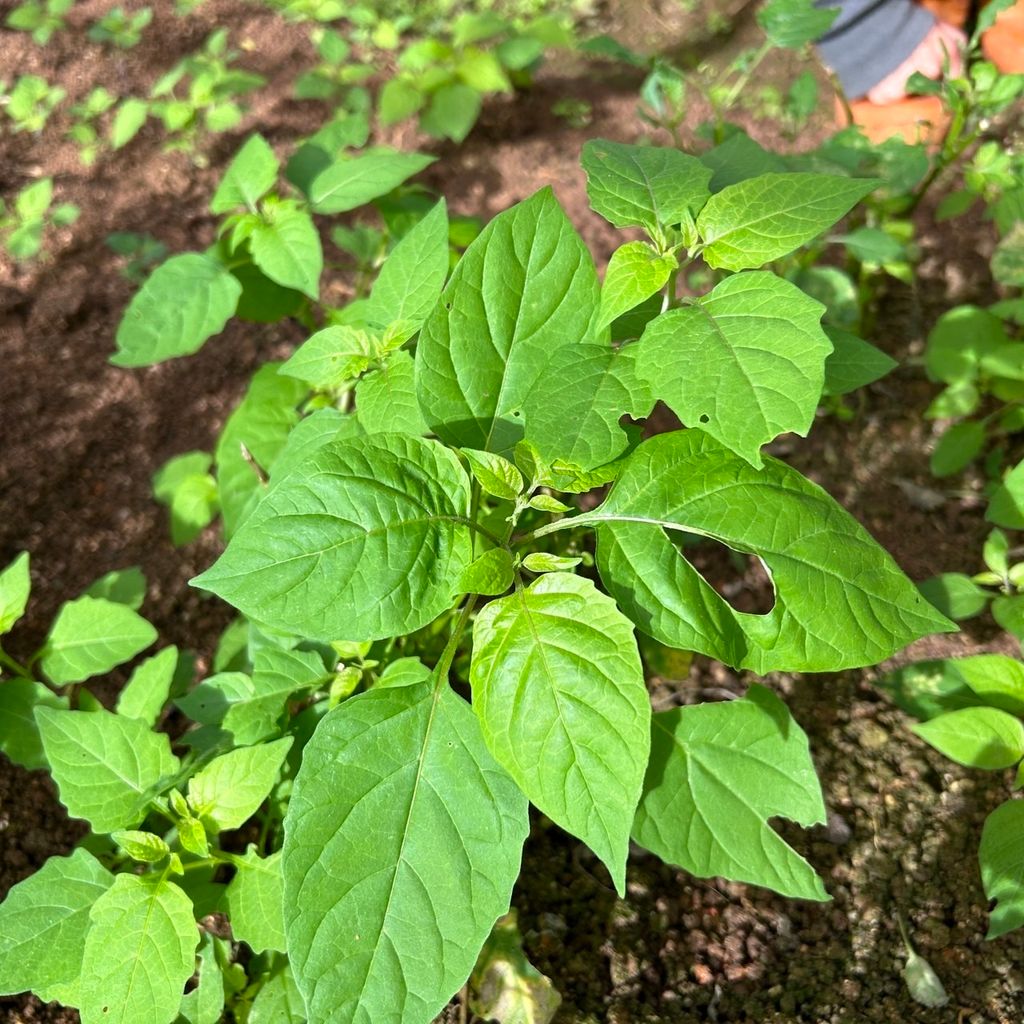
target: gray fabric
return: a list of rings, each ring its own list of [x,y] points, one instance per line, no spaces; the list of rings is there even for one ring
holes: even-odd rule
[[[931,13],[911,0],[816,0],[816,5],[822,7],[840,7],[841,12],[829,31],[817,43],[823,59],[835,72],[847,96],[852,99],[860,97],[898,67],[916,49],[937,20]]]

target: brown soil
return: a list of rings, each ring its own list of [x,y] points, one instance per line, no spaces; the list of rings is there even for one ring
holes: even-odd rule
[[[959,770],[912,738],[905,719],[870,688],[871,672],[816,679],[773,678],[808,734],[833,816],[827,829],[783,833],[820,870],[835,901],[824,907],[793,902],[750,887],[694,879],[635,849],[630,865],[628,899],[619,902],[590,854],[542,820],[536,823],[515,897],[530,956],[564,994],[560,1022],[889,1022],[1009,1024],[1024,1015],[1024,935],[984,943],[985,908],[974,857],[984,815],[1009,793],[1005,778]],[[54,127],[39,138],[0,137],[0,188],[6,196],[40,174],[56,176],[59,199],[80,205],[82,220],[48,238],[49,258],[22,268],[0,263],[0,404],[4,452],[0,469],[0,566],[24,549],[33,556],[33,602],[12,640],[12,654],[26,654],[38,646],[59,604],[111,569],[139,564],[150,582],[144,612],[167,641],[195,651],[201,675],[229,612],[185,585],[219,550],[215,530],[181,551],[170,546],[164,515],[151,499],[149,477],[170,456],[210,445],[256,366],[302,340],[299,326],[232,326],[195,356],[143,371],[120,371],[107,364],[118,319],[133,291],[103,240],[113,230],[145,231],[177,252],[209,244],[215,224],[205,211],[212,187],[245,132],[257,127],[281,150],[317,125],[324,108],[289,100],[291,80],[311,60],[307,31],[241,0],[211,0],[183,21],[162,1],[140,48],[115,57],[68,32],[41,50],[19,34],[0,32],[0,66],[57,78],[76,99],[101,82],[123,94],[144,93],[149,83],[219,25],[229,25],[244,66],[268,77],[241,132],[214,140],[203,171],[181,154],[163,154],[158,131],[148,128],[125,150],[85,170]],[[976,480],[937,483],[926,471],[931,428],[920,416],[932,393],[917,368],[906,366],[861,394],[853,423],[822,416],[808,441],[780,441],[778,452],[826,487],[865,523],[915,580],[943,570],[975,571],[984,531]],[[486,217],[550,182],[602,265],[617,239],[588,208],[577,154],[588,137],[636,138],[636,78],[603,66],[596,74],[561,65],[545,73],[531,94],[493,103],[463,146],[432,146],[441,158],[424,177],[460,211]],[[919,354],[925,330],[948,304],[984,295],[983,263],[963,241],[963,227],[932,230],[923,216],[925,258],[916,292],[893,286],[883,301],[876,342],[900,358]],[[0,894],[78,839],[43,773],[25,773],[0,757]],[[629,42],[675,49],[674,40],[688,40],[689,54],[736,49],[750,34],[747,14],[735,39],[701,37],[707,7],[687,16],[675,4],[614,5],[608,26],[623,29]],[[895,921],[900,911],[953,998],[947,1010],[925,1011],[910,1000],[898,972],[903,963]],[[748,680],[698,658],[689,679],[654,693],[662,706],[745,689]],[[969,633],[923,641],[903,658],[1010,648],[989,621],[975,620]],[[75,1013],[17,997],[0,1000],[0,1020],[71,1023]],[[550,113],[553,101],[568,95],[591,104],[591,124],[575,130]],[[78,28],[114,5],[108,0],[84,0],[71,17]],[[930,512],[904,495],[916,487],[941,492],[942,504]],[[738,116],[762,142],[777,142],[754,112]],[[984,225],[974,225],[978,247],[992,245]],[[427,144],[405,128],[403,144]]]

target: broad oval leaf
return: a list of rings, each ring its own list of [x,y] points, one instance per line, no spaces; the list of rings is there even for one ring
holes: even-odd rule
[[[800,172],[796,173],[768,173],[727,186],[712,196],[697,218],[697,228],[704,245],[702,256],[711,268],[736,271],[758,267],[788,254],[814,238],[837,221],[879,184],[877,180]]]
[[[985,821],[979,848],[979,858],[982,880],[986,896],[989,900],[996,901],[990,915],[990,924],[986,938],[994,939],[1024,925],[1024,844],[1021,840],[1024,835],[1024,800],[1009,800],[995,809]]]
[[[384,365],[360,378],[355,388],[356,404],[356,416],[360,425],[367,433],[394,432],[422,436],[427,430],[418,402],[415,385],[415,367],[412,355],[403,350],[392,353]]]
[[[69,1006],[77,1006],[82,950],[89,925],[89,911],[96,900],[113,884],[114,876],[84,849],[76,849],[68,857],[50,857],[41,869],[13,887],[0,907],[0,994],[8,995],[31,991],[44,1001],[58,1000]]]
[[[965,766],[994,770],[1010,767],[1024,758],[1024,724],[1012,714],[994,707],[978,706],[951,711],[912,726],[913,731],[942,754]]]
[[[236,940],[246,942],[255,953],[271,950],[285,952],[283,879],[280,850],[266,858],[260,858],[253,847],[244,856],[235,860],[236,873],[227,888],[226,895],[233,936]]]
[[[197,253],[188,253],[172,257],[156,268],[131,301],[118,328],[116,338],[117,353],[110,360],[115,365],[125,367],[144,366],[196,352],[208,338],[220,332],[236,310],[242,289],[237,279],[216,259]]]
[[[449,268],[449,236],[446,204],[442,198],[424,218],[401,239],[385,260],[373,285],[366,313],[367,321],[383,327],[400,320],[408,321],[418,329],[439,299]]]
[[[823,390],[826,359],[833,346],[819,324],[824,307],[788,282],[768,272],[758,271],[728,276],[707,295],[682,308],[667,311],[650,323],[638,343],[637,372],[688,426],[702,428],[753,465],[761,466],[760,447],[782,433],[792,431],[806,437]]]
[[[310,1018],[322,1024],[428,1024],[467,977],[496,918],[507,911],[528,827],[527,800],[488,753],[472,710],[443,683],[426,682],[414,686],[375,689],[344,702],[325,716],[305,750],[286,818],[284,851],[285,909],[289,957]]]
[[[354,209],[389,192],[434,161],[435,157],[418,153],[381,149],[374,152],[331,163],[314,177],[309,187],[309,195],[314,213],[333,214]]]
[[[105,711],[66,711],[39,706],[35,712],[46,756],[62,802],[71,816],[88,820],[96,833],[104,833],[135,826],[144,818],[147,806],[162,781],[178,769],[179,761],[171,752],[169,740],[165,734],[153,732],[144,722]]]
[[[619,893],[623,893],[630,830],[647,766],[650,734],[650,706],[632,625],[591,581],[565,573],[550,573],[512,595],[489,603],[479,614],[474,625],[474,649],[470,675],[474,705],[490,750],[531,800],[549,818],[587,843],[608,867]]]
[[[598,564],[604,584],[639,628],[668,646],[704,653],[734,666],[763,674],[771,670],[834,671],[877,663],[920,636],[955,628],[932,608],[886,552],[824,491],[781,462],[768,458],[759,471],[698,430],[689,430],[648,439],[632,454],[604,504],[576,520],[598,526]],[[702,534],[763,560],[773,580],[776,604],[768,615],[735,612],[675,549],[665,530]]]
[[[8,632],[24,613],[30,593],[31,587],[29,568],[29,552],[21,552],[0,574],[0,634]]]
[[[237,207],[246,207],[255,212],[256,203],[276,184],[279,168],[279,163],[272,149],[261,135],[255,133],[244,144],[230,163],[210,202],[210,211],[216,214],[227,213]]]
[[[584,145],[581,163],[587,175],[587,191],[591,207],[616,227],[639,226],[651,232],[679,223],[688,213],[695,216],[710,196],[708,185],[712,172],[695,157],[685,154],[677,149],[623,144],[602,139],[589,141]]]
[[[466,250],[439,302],[423,326],[417,348],[417,392],[426,421],[441,439],[452,445],[507,454],[523,434],[521,406],[542,374],[545,360],[557,349],[589,340],[599,302],[599,285],[591,256],[550,190],[546,188],[494,218]]]
[[[790,897],[818,900],[829,899],[817,874],[768,824],[769,818],[784,817],[806,826],[825,822],[825,806],[805,735],[783,704],[770,690],[754,685],[744,699],[680,707],[653,716],[650,765],[633,832],[635,839],[667,862],[677,864],[698,877],[721,877],[767,887]]]
[[[52,682],[59,685],[81,681],[108,671],[133,657],[157,640],[157,630],[127,605],[84,595],[63,605],[49,632],[44,649],[42,668]]]
[[[270,491],[236,533],[222,557],[192,584],[212,591],[257,621],[272,623],[275,629],[315,639],[361,641],[406,634],[427,624],[449,606],[459,574],[471,558],[471,537],[463,522],[469,511],[470,482],[454,454],[436,442],[406,435],[378,434],[363,438],[328,442]]]
[[[249,237],[249,243],[254,263],[270,280],[286,288],[298,290],[315,300],[319,295],[319,281],[323,265],[320,237],[309,213],[293,202],[283,202],[265,209],[262,222],[254,227]]]
[[[199,933],[194,920],[192,903],[178,886],[164,879],[162,875],[118,874],[112,887],[95,902],[90,913],[91,922],[82,953],[81,1010],[82,1024],[135,1024],[143,1020],[156,1024],[168,1024],[176,1018],[185,985],[194,972]]]
[[[673,254],[660,254],[645,242],[629,242],[616,249],[609,261],[602,287],[599,323],[602,327],[610,324],[623,314],[633,309],[665,286],[671,274],[679,265]]]

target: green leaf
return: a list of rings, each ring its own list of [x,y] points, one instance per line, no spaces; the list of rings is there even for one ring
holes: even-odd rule
[[[971,618],[981,613],[987,605],[991,595],[965,574],[957,573],[946,573],[926,580],[919,585],[920,592],[942,614],[952,619],[959,621]]]
[[[249,241],[253,261],[266,276],[279,285],[300,291],[315,300],[319,297],[319,280],[323,266],[323,260],[319,234],[309,213],[296,203],[288,201],[264,208],[264,220],[253,228]]]
[[[203,822],[215,830],[240,828],[255,813],[274,787],[282,764],[292,744],[292,737],[286,737],[274,742],[236,749],[213,759],[188,781],[188,798],[190,805]]]
[[[730,185],[771,172],[781,173],[787,170],[786,162],[781,156],[765,149],[744,132],[737,131],[720,144],[700,155],[700,160],[712,170],[711,191],[718,192]]]
[[[782,433],[791,431],[807,436],[824,386],[824,363],[833,346],[819,324],[824,308],[791,284],[767,272],[750,272],[724,278],[709,294],[684,307],[667,311],[649,324],[638,344],[637,373],[686,425],[706,431],[755,466],[761,466],[760,447]]]
[[[28,552],[21,552],[0,574],[0,635],[7,633],[22,616],[26,608],[31,588]]]
[[[919,718],[931,718],[948,711],[976,705],[978,701],[966,683],[958,668],[958,659],[941,659],[913,662],[883,677],[877,685],[891,695],[896,704],[907,713]]]
[[[219,261],[198,253],[188,253],[172,257],[156,268],[133,298],[119,325],[116,338],[117,352],[110,360],[114,365],[124,367],[145,366],[196,352],[208,338],[222,331],[236,309],[241,292],[241,284]]]
[[[279,373],[303,381],[320,390],[332,390],[357,377],[371,366],[373,346],[372,338],[365,330],[347,325],[332,325],[317,332],[307,339],[281,367]]]
[[[199,951],[198,983],[195,988],[183,996],[179,1009],[180,1017],[184,1019],[185,1024],[219,1024],[223,1015],[225,1000],[225,988],[224,977],[218,959],[216,946],[220,940],[208,932],[203,931]]]
[[[313,178],[309,190],[313,211],[322,214],[331,214],[349,211],[390,192],[409,178],[435,161],[435,157],[413,152],[401,152],[382,148],[370,153],[333,162]]]
[[[481,107],[482,97],[476,90],[465,84],[454,82],[442,86],[431,96],[428,108],[420,115],[420,126],[423,131],[437,138],[448,138],[455,142],[462,142],[467,137],[478,117]]]
[[[1008,287],[1024,287],[1024,225],[1018,224],[997,245],[991,259],[992,274],[996,281]]]
[[[140,98],[128,97],[119,104],[110,127],[110,140],[112,148],[116,150],[121,148],[131,141],[142,127],[149,116],[149,104]]]
[[[205,725],[219,726],[229,733],[237,745],[251,745],[279,732],[279,722],[287,699],[294,694],[323,682],[326,676],[322,660],[314,653],[268,647],[255,653],[252,678],[240,672],[224,672],[207,678],[188,695],[177,701],[177,705],[193,720]]]
[[[1003,321],[987,311],[971,305],[961,305],[943,314],[929,334],[925,355],[926,370],[931,378],[949,384],[955,384],[976,379],[982,359],[1009,342]]]
[[[382,265],[372,289],[366,313],[368,322],[385,326],[399,320],[406,320],[418,330],[440,297],[449,268],[448,220],[445,201],[441,199],[398,243]]]
[[[133,657],[157,639],[157,631],[127,605],[87,596],[83,596],[62,606],[46,640],[42,661],[42,669],[54,684],[59,685],[81,681],[108,671]]]
[[[285,952],[285,945],[283,881],[280,850],[266,858],[259,857],[254,848],[250,848],[243,858],[236,858],[234,862],[237,870],[227,889],[228,911],[235,941],[245,941],[256,954],[270,950]]]
[[[306,1020],[304,1003],[301,995],[295,983],[290,966],[284,963],[261,987],[251,1007],[247,1024],[305,1024]]]
[[[490,757],[471,709],[446,686],[432,682],[410,687],[374,689],[342,703],[323,718],[305,750],[286,818],[284,851],[285,913],[289,956],[311,1020],[329,1024],[358,1020],[395,1024],[428,1024],[466,979],[496,917],[507,911],[528,827],[527,800]]]
[[[45,768],[47,764],[34,714],[36,707],[43,706],[58,709],[66,709],[69,705],[67,699],[54,693],[49,687],[30,679],[14,678],[0,682],[0,749],[12,762],[30,770]]]
[[[154,497],[170,509],[172,542],[178,546],[189,543],[212,521],[219,507],[219,494],[216,480],[209,472],[213,459],[207,452],[195,451],[173,458],[163,465],[153,477]]]
[[[150,832],[135,830],[121,830],[113,832],[111,837],[120,849],[131,858],[139,862],[150,864],[157,863],[170,855],[170,847],[162,838]]]
[[[954,659],[953,663],[961,677],[975,694],[987,704],[1019,716],[1024,716],[1024,662],[998,654],[982,654]]]
[[[0,994],[9,995],[32,990],[43,1002],[58,1001],[70,1006],[77,1006],[83,947],[89,927],[89,910],[114,882],[114,876],[84,849],[76,849],[68,857],[52,857],[35,873],[11,888],[0,908]]]
[[[425,682],[431,677],[431,671],[417,657],[407,657],[398,659],[388,664],[375,684],[379,687],[403,687]]]
[[[1021,926],[1024,921],[1024,800],[1009,800],[995,809],[986,819],[979,847],[979,859],[983,885],[987,899],[997,902],[990,915],[990,924],[986,938],[995,939]]]
[[[511,556],[505,548],[493,548],[486,551],[467,566],[460,576],[457,588],[460,592],[468,594],[497,595],[504,593],[512,586],[514,579],[514,568]]]
[[[587,177],[587,191],[591,207],[616,227],[637,226],[656,234],[666,227],[680,223],[687,214],[696,215],[710,196],[708,185],[712,172],[696,158],[674,149],[649,146],[627,145],[606,140],[591,140],[584,145],[581,162]]]
[[[949,712],[913,726],[913,731],[942,754],[965,766],[987,769],[1000,769],[1012,766],[1024,757],[1024,724],[1007,712],[991,707],[972,707]]]
[[[619,424],[624,414],[640,419],[650,414],[655,399],[646,381],[640,379],[636,371],[638,348],[630,345],[618,350],[603,345],[585,344],[557,349],[523,404],[526,435],[546,461],[577,466],[585,470],[597,469],[619,457],[629,445],[632,435]]]
[[[113,570],[93,582],[85,591],[85,596],[98,598],[124,605],[136,611],[143,605],[147,587],[146,579],[140,567],[133,566],[122,570]]]
[[[215,454],[219,492],[225,535],[229,538],[233,535],[265,490],[257,471],[245,453],[263,470],[269,469],[284,448],[291,432],[300,419],[295,407],[307,396],[307,389],[299,382],[278,373],[279,363],[266,363],[254,375],[245,397],[229,418],[220,437]]]
[[[678,262],[672,254],[660,255],[645,242],[630,242],[621,246],[613,253],[608,265],[601,293],[601,301],[598,326],[606,326],[626,312],[634,308],[666,285],[672,271],[678,267]]]
[[[633,832],[635,839],[667,862],[677,864],[698,877],[720,877],[765,886],[790,897],[824,901],[829,898],[817,873],[767,824],[772,817],[784,817],[806,826],[825,823],[825,808],[806,736],[774,693],[755,684],[743,699],[677,708],[653,715],[650,765]]]
[[[929,464],[931,472],[938,477],[949,476],[960,472],[980,454],[985,444],[985,424],[978,421],[964,421],[952,425],[943,433],[930,457]]]
[[[62,802],[71,816],[88,820],[95,832],[104,833],[136,826],[145,817],[147,805],[164,781],[179,768],[178,759],[172,754],[167,735],[153,732],[144,722],[103,711],[65,711],[39,706],[35,713],[47,759]]]
[[[471,542],[468,529],[459,523],[469,512],[469,481],[454,454],[436,442],[395,434],[380,434],[354,440],[327,443],[267,495],[238,532],[216,564],[191,583],[216,593],[255,620],[273,623],[276,629],[312,638],[359,641],[401,635],[426,625],[449,606],[457,578],[470,559]]]
[[[986,520],[1002,527],[1019,530],[1024,529],[1024,460],[1009,472],[992,494],[985,515]]]
[[[770,0],[757,11],[757,21],[773,46],[791,49],[797,49],[818,39],[826,33],[841,11],[839,5],[823,7],[817,5],[814,0]]]
[[[582,558],[561,556],[545,552],[532,552],[525,557],[522,562],[523,567],[529,571],[537,574],[549,572],[570,572],[582,562]]]
[[[169,646],[140,664],[135,670],[118,697],[116,708],[118,714],[141,720],[150,726],[154,726],[168,697],[178,662],[178,650],[176,646]]]
[[[112,887],[96,901],[90,913],[91,925],[86,936],[82,958],[81,1011],[82,1024],[134,1024],[143,1020],[156,1024],[170,1024],[177,1015],[185,984],[194,973],[199,934],[193,916],[191,902],[178,886],[157,875],[118,874]]]
[[[391,354],[384,366],[365,375],[358,382],[355,389],[356,403],[356,415],[360,424],[367,433],[393,432],[421,436],[427,432],[416,394],[414,361],[412,355],[404,350]]]
[[[417,390],[426,421],[442,440],[452,445],[507,454],[523,434],[521,407],[543,374],[544,360],[559,348],[589,340],[599,300],[599,285],[590,255],[548,187],[494,218],[466,250],[439,302],[424,325],[417,347]]]
[[[461,453],[468,463],[472,475],[485,493],[504,500],[515,501],[525,486],[523,478],[516,466],[501,456],[490,452],[464,448]]]
[[[899,365],[896,361],[873,345],[846,331],[826,324],[823,328],[834,348],[825,360],[824,395],[837,396],[853,392],[885,376]]]
[[[271,148],[261,135],[255,134],[248,139],[230,163],[210,202],[210,210],[215,214],[229,213],[237,207],[245,207],[254,213],[258,202],[276,183],[280,165]]]
[[[845,245],[848,251],[859,261],[880,264],[891,263],[904,257],[904,246],[889,234],[879,228],[859,227],[850,233],[836,237],[835,241]]]
[[[399,76],[387,80],[381,89],[378,100],[378,117],[382,125],[387,126],[395,124],[417,113],[425,103],[425,95],[411,82]]]
[[[832,671],[877,663],[924,634],[952,629],[951,623],[934,611],[884,550],[826,493],[786,465],[768,457],[762,470],[756,470],[709,437],[696,430],[658,436],[644,442],[629,458],[604,504],[575,522],[598,526],[598,564],[602,579],[623,610],[644,632],[670,647],[700,652],[737,667],[763,674],[771,670]],[[705,536],[763,560],[774,584],[775,604],[770,614],[758,615],[734,611],[676,550],[668,536],[678,530]]]
[[[632,625],[591,581],[565,573],[551,573],[511,596],[486,604],[474,624],[474,649],[470,675],[474,705],[489,749],[534,804],[551,819],[590,846],[608,867],[620,896],[624,892],[629,836],[647,765],[650,729],[650,707]]]
[[[813,239],[843,216],[880,183],[876,180],[807,173],[769,173],[725,187],[708,201],[697,218],[697,229],[704,244],[703,257],[711,268],[735,271],[755,268],[786,255]]]

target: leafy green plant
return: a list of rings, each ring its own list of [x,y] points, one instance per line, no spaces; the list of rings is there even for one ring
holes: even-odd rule
[[[240,98],[264,84],[263,77],[231,66],[239,53],[228,49],[228,30],[221,28],[207,38],[202,50],[183,59],[157,81],[151,89],[147,112],[160,120],[171,138],[165,147],[170,150],[185,150],[201,163],[205,160],[199,152],[199,142],[204,134],[228,131],[237,126],[245,112]],[[133,106],[125,116],[127,122],[125,134],[129,139],[133,134],[126,129],[133,126],[136,132],[142,123],[135,124],[140,109]]]
[[[4,24],[9,28],[19,31],[29,32],[36,43],[42,46],[48,43],[53,34],[65,28],[64,16],[72,7],[74,0],[28,0],[9,11]]]
[[[6,83],[0,82],[0,102],[7,116],[13,123],[13,131],[38,133],[42,131],[54,110],[62,101],[67,93],[62,87],[50,84],[45,78],[34,75],[21,75],[8,92]]]
[[[146,6],[133,13],[129,13],[120,7],[115,7],[98,19],[89,29],[88,38],[94,42],[113,46],[120,49],[132,49],[141,41],[143,32],[152,20],[152,10]]]
[[[547,48],[572,46],[572,32],[556,18],[543,18],[518,26],[495,14],[462,14],[452,25],[450,42],[435,37],[419,40],[406,47],[397,59],[398,73],[385,84],[380,93],[378,115],[385,126],[417,115],[421,129],[436,137],[462,141],[477,121],[484,97],[528,85]]]
[[[52,208],[53,178],[44,178],[25,187],[14,199],[9,209],[0,198],[0,241],[7,252],[16,260],[28,260],[38,255],[41,249],[45,230],[48,225],[65,226],[75,222],[80,212],[74,204],[64,203]]]
[[[651,713],[636,628],[653,648],[697,651],[750,671],[830,671],[877,662],[919,635],[950,628],[870,537],[825,492],[761,450],[781,432],[807,432],[826,382],[833,345],[821,327],[822,306],[764,267],[826,230],[876,183],[811,173],[766,173],[711,192],[712,169],[678,151],[595,141],[583,153],[591,206],[614,226],[646,235],[617,249],[600,284],[591,256],[548,188],[492,219],[452,268],[446,205],[439,201],[389,252],[367,297],[331,310],[285,363],[263,366],[221,437],[215,464],[191,455],[158,483],[175,514],[174,476],[191,481],[181,526],[192,530],[209,517],[214,476],[228,547],[194,584],[225,599],[245,616],[217,658],[222,669],[249,654],[324,652],[330,683],[311,690],[282,727],[293,739],[282,851],[284,951],[310,1020],[431,1019],[465,980],[496,919],[507,910],[528,828],[528,802],[592,848],[622,893],[630,839],[700,876],[726,875],[805,899],[827,899],[821,880],[767,823],[779,815],[810,826],[825,815],[805,736],[772,691],[754,684],[743,699]],[[280,287],[317,301],[321,264],[310,217],[350,210],[413,174],[428,158],[376,151],[334,159],[320,149],[285,169],[301,199],[274,192],[280,165],[258,136],[237,155],[210,206],[225,219],[221,243],[208,253],[174,256],[155,270],[133,301],[119,330],[117,363],[138,366],[194,351],[238,310],[249,265]],[[765,562],[775,599],[768,614],[737,613],[673,543],[696,536]],[[207,729],[233,732],[232,711],[251,684],[214,675],[182,704]],[[678,295],[678,276],[697,257],[729,275],[700,298]],[[660,397],[686,427],[641,441],[637,426]],[[284,244],[300,224],[302,244]]]
[[[69,112],[74,121],[66,134],[79,148],[79,157],[84,166],[91,166],[98,157],[102,143],[100,130],[97,123],[103,115],[116,105],[118,99],[105,88],[101,86],[93,89],[81,103],[72,105]]]
[[[138,613],[146,583],[139,570],[110,573],[61,608],[41,649],[23,664],[0,647],[0,751],[19,765],[49,770],[68,813],[89,823],[91,833],[67,856],[51,857],[41,870],[13,888],[0,908],[0,993],[31,989],[41,997],[79,1008],[83,1021],[220,1021],[223,1013],[276,1020],[283,1002],[297,998],[284,957],[280,825],[293,770],[288,757],[297,735],[284,729],[286,703],[325,686],[331,678],[323,652],[276,649],[255,654],[246,671],[221,672],[188,694],[190,659],[171,645],[137,663],[111,712],[89,690],[89,684],[148,649],[158,634]],[[0,635],[9,632],[24,612],[30,591],[28,555],[21,555],[0,576]],[[173,708],[197,722],[175,752],[158,724]],[[196,925],[218,911],[230,916],[234,944]],[[209,700],[221,684],[230,685],[230,709]]]
[[[919,662],[893,672],[882,683],[904,710],[922,720],[912,730],[936,750],[962,765],[994,772],[1016,767],[1015,790],[1024,782],[1024,721],[1024,662],[996,653]],[[980,873],[986,896],[993,902],[987,938],[994,939],[1024,925],[1024,801],[1010,798],[987,817],[979,846]]]
[[[365,108],[369,103],[369,96],[365,89],[359,88],[375,73],[372,64],[349,60],[352,48],[342,35],[331,29],[316,29],[313,36],[320,62],[317,66],[301,74],[295,84],[295,94],[298,99],[328,100],[340,104],[344,101],[349,105]]]
[[[161,262],[166,256],[168,251],[165,245],[150,235],[131,232],[115,232],[107,236],[105,243],[109,249],[126,260],[120,271],[123,276],[137,284],[141,283],[155,264]]]

